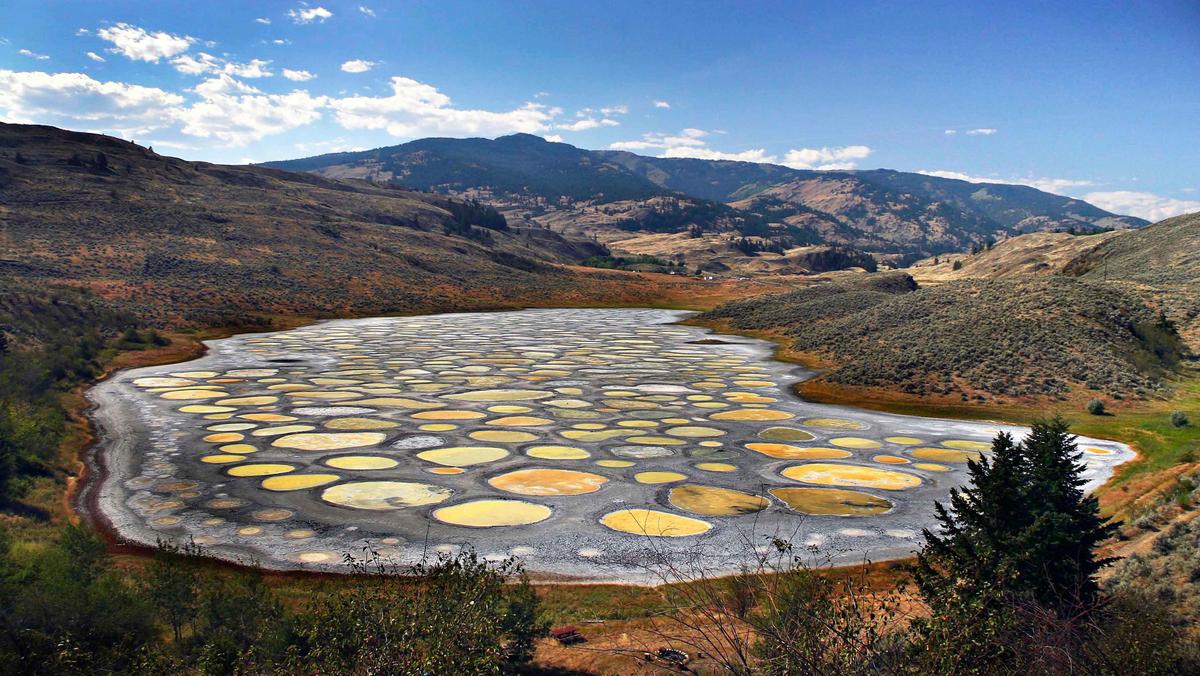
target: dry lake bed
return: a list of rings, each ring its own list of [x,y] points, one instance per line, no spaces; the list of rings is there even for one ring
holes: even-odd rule
[[[918,546],[921,529],[932,524],[933,504],[966,480],[966,466],[1001,429],[1020,437],[1022,428],[882,414],[800,401],[788,387],[812,373],[771,359],[771,344],[674,324],[687,313],[637,309],[582,309],[476,313],[334,321],[283,332],[245,335],[209,342],[209,354],[192,362],[124,371],[90,391],[102,437],[91,460],[100,478],[90,484],[85,502],[125,540],[152,546],[157,539],[195,540],[215,555],[271,568],[344,569],[343,553],[361,554],[366,545],[401,563],[467,546],[490,558],[518,557],[540,576],[595,581],[653,582],[666,560],[714,571],[735,571],[774,535],[817,548],[831,564],[906,556]],[[1091,489],[1134,454],[1121,443],[1079,438]]]

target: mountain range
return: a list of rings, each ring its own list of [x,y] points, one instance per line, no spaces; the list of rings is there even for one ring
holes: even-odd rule
[[[786,251],[802,245],[836,245],[865,251],[882,260],[905,262],[942,252],[961,251],[1013,235],[1037,231],[1093,231],[1142,227],[1148,223],[1142,219],[1110,213],[1086,202],[1021,185],[978,183],[887,169],[834,171],[800,170],[773,164],[712,160],[650,157],[622,151],[592,151],[522,133],[493,139],[430,138],[372,150],[337,153],[265,164],[270,167],[343,179],[356,178],[399,185],[413,189],[476,197],[495,206],[509,216],[592,238],[619,249],[621,242],[645,233],[674,233],[728,243],[749,236],[764,249]],[[678,247],[667,246],[662,252],[641,252],[676,256]]]

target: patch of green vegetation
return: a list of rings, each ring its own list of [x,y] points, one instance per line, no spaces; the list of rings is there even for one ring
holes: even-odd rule
[[[666,261],[653,255],[638,255],[625,257],[608,255],[589,257],[581,262],[582,266],[604,269],[617,269],[628,270],[638,266],[651,266],[668,269],[673,269],[678,266],[674,261]],[[678,267],[683,267],[679,263]]]
[[[112,564],[103,541],[90,531],[68,526],[50,543],[34,551],[16,552],[0,530],[0,674],[110,673],[378,673],[401,674],[514,672],[530,662],[535,641],[547,632],[538,598],[514,560],[491,564],[469,552],[409,567],[395,566],[373,557],[352,561],[354,584],[331,584],[311,590],[302,603],[287,603],[254,571],[219,569],[205,560],[200,546],[162,543],[141,576]]]
[[[37,288],[8,281],[0,281],[0,506],[11,504],[29,491],[35,478],[53,476],[60,446],[68,433],[68,415],[62,401],[63,394],[78,384],[95,378],[104,362],[115,350],[114,343],[122,349],[142,349],[163,340],[155,332],[141,332],[130,326],[133,321],[128,315],[113,310],[88,294],[72,289]],[[119,340],[112,340],[118,331],[126,327]]]
[[[541,588],[539,594],[545,615],[554,625],[584,622],[591,620],[627,620],[653,617],[663,612],[668,606],[662,590],[650,587],[615,585],[554,585]]]

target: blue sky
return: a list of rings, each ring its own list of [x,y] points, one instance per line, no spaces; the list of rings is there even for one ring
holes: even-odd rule
[[[1155,219],[1200,208],[1200,2],[1147,3],[711,2],[337,2],[71,2],[7,0],[0,6],[0,120],[43,123],[122,136],[184,158],[237,163],[391,145],[426,136],[494,136],[523,131],[589,148],[623,148],[644,154],[771,161],[803,168],[891,168],[983,180],[1018,182],[1086,199],[1108,209]]]

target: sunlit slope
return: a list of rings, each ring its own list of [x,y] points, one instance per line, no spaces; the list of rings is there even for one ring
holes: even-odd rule
[[[663,291],[641,277],[566,268],[556,263],[577,261],[596,252],[595,244],[568,241],[546,230],[507,226],[493,209],[458,199],[356,181],[343,181],[258,167],[185,162],[118,139],[39,126],[0,125],[0,276],[35,286],[66,284],[91,289],[104,298],[155,323],[236,324],[250,314],[340,315],[549,304],[657,302]]]

